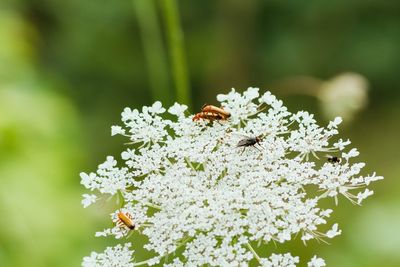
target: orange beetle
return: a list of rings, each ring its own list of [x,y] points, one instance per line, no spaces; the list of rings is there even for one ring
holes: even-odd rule
[[[118,216],[118,221],[117,225],[121,227],[126,227],[130,229],[130,230],[134,230],[135,228],[135,224],[131,215],[128,213],[119,212],[117,216]]]
[[[224,118],[224,117],[218,114],[217,114],[210,112],[202,112],[195,114],[192,120],[195,121],[202,119],[206,119],[211,121],[218,120],[223,120]]]
[[[225,119],[229,118],[231,115],[230,113],[222,108],[218,108],[218,107],[211,105],[209,105],[205,104],[202,108],[202,112],[209,112],[217,114],[221,116]]]
[[[221,108],[216,107],[216,106],[204,104],[200,113],[195,114],[192,120],[195,121],[202,119],[206,119],[211,121],[216,120],[225,120],[231,116],[231,114],[227,111],[222,108]]]

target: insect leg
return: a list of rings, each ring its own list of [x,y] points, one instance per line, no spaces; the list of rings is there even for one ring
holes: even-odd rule
[[[258,150],[258,151],[262,152],[262,150],[260,150],[256,145],[252,146]]]

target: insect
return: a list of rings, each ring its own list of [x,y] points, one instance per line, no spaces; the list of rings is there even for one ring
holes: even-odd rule
[[[195,114],[193,118],[192,119],[193,121],[197,121],[201,119],[204,119],[212,121],[217,120],[224,120],[224,117],[218,114],[217,114],[210,112],[198,112],[200,113]]]
[[[261,136],[251,137],[247,137],[243,139],[238,142],[237,147],[243,147],[241,154],[243,153],[246,147],[250,147],[250,146],[254,147],[260,151],[262,151],[254,145],[258,144],[260,147],[260,144],[262,140],[262,136],[260,135]]]
[[[204,104],[202,108],[202,112],[209,112],[217,114],[221,116],[225,119],[229,118],[231,116],[230,112],[227,111],[222,108],[219,108],[215,106],[211,105]]]
[[[117,215],[118,217],[117,225],[120,227],[126,227],[130,229],[130,230],[134,230],[135,228],[135,222],[134,224],[132,216],[128,213],[119,212]]]
[[[204,104],[200,112],[194,115],[195,116],[191,119],[194,121],[201,120],[199,119],[204,119],[212,121],[217,120],[225,120],[231,116],[231,114],[227,111],[222,108],[219,108],[215,106]]]
[[[340,158],[336,156],[332,156],[328,155],[327,157],[327,161],[333,164],[338,163],[342,162],[341,161],[341,158]]]

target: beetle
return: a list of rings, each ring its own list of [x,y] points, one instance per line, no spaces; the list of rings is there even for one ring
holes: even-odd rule
[[[221,116],[225,119],[229,118],[231,116],[230,112],[227,111],[222,108],[217,107],[212,105],[204,104],[202,108],[202,112],[209,112],[217,114]]]
[[[120,227],[126,227],[130,229],[130,230],[134,230],[136,226],[131,215],[129,213],[125,213],[120,211],[117,215],[118,219],[117,225]]]
[[[231,115],[230,113],[222,108],[219,108],[215,106],[206,104],[202,107],[201,111],[193,116],[192,120],[195,121],[202,119],[211,120],[209,121],[220,120],[224,120],[228,119]]]
[[[196,114],[195,114],[192,119],[193,121],[197,121],[201,119],[205,119],[210,121],[219,120],[224,120],[226,119],[222,116],[218,114],[210,112],[200,112]]]

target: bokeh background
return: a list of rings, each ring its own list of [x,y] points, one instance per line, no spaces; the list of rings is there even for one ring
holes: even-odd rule
[[[328,1],[228,0],[177,1],[165,0],[123,0],[119,1],[81,0],[56,1],[46,0],[2,0],[0,4],[0,267],[40,266],[79,266],[82,258],[93,250],[100,251],[115,242],[111,239],[95,238],[94,231],[110,226],[108,214],[117,206],[112,201],[85,209],[80,204],[83,189],[80,185],[79,172],[92,170],[109,155],[118,155],[123,148],[124,138],[110,137],[110,126],[118,123],[122,109],[127,106],[135,108],[160,100],[167,105],[179,100],[189,105],[192,111],[197,110],[205,103],[215,103],[215,94],[227,92],[233,87],[240,91],[250,86],[270,90],[285,102],[291,111],[308,110],[315,113],[321,124],[338,115],[343,115],[342,137],[350,138],[361,153],[360,159],[368,163],[365,172],[375,171],[386,178],[370,187],[376,192],[362,207],[356,207],[342,199],[333,217],[341,226],[344,234],[332,240],[330,245],[311,242],[305,248],[299,241],[290,246],[292,254],[309,257],[316,254],[326,259],[329,266],[376,266],[389,267],[400,266],[400,118],[400,2],[393,0]],[[259,254],[266,255],[271,252],[266,250]],[[179,40],[180,28],[183,34]]]

